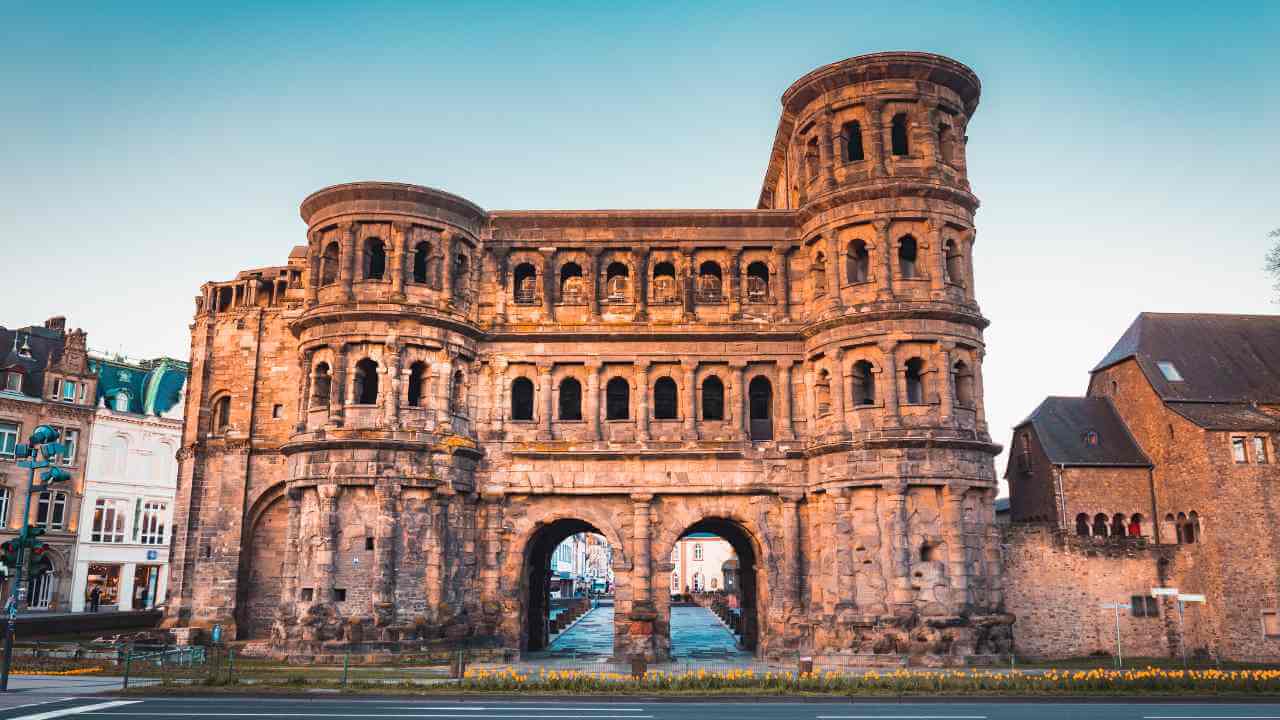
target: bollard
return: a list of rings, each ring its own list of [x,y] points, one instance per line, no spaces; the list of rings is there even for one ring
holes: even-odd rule
[[[350,657],[350,651],[349,646],[344,655],[342,686],[344,688],[347,686],[349,677]]]
[[[647,661],[644,655],[641,654],[631,655],[631,674],[633,678],[641,679],[647,674]]]
[[[128,686],[130,670],[131,654],[131,648],[130,644],[125,644],[124,649],[123,675],[122,684],[122,690],[127,690]]]

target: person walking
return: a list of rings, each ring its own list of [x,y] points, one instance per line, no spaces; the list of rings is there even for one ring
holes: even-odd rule
[[[90,592],[89,598],[90,600],[90,611],[95,613],[99,611],[101,596],[101,588],[99,585],[95,584]]]

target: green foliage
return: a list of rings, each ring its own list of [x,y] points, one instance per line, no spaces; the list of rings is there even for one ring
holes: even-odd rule
[[[1280,303],[1280,227],[1268,233],[1268,237],[1275,239],[1267,254],[1265,260],[1265,270],[1273,279],[1273,290],[1276,294],[1276,301]]]

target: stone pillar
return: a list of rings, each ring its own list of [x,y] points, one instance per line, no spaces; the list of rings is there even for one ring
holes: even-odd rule
[[[943,234],[944,224],[939,220],[931,218],[926,221],[926,237],[929,244],[928,256],[931,260],[930,275],[930,294],[932,299],[941,301],[945,296],[945,269],[946,261]]]
[[[602,440],[601,425],[600,374],[602,363],[597,359],[588,361],[586,365],[587,375],[587,410],[590,426],[590,437],[595,443]]]
[[[954,342],[941,342],[939,346],[937,371],[938,375],[937,383],[940,406],[940,421],[942,425],[950,425],[954,411],[954,399],[951,368],[951,352],[956,347]]]
[[[378,370],[384,372],[386,377],[385,382],[380,382],[379,393],[379,401],[383,410],[385,421],[390,428],[398,428],[401,393],[403,385],[401,375],[401,359],[399,345],[394,335],[389,337],[385,346],[383,367]]]
[[[876,232],[877,242],[880,258],[880,281],[877,286],[877,300],[893,300],[895,296],[893,272],[893,262],[892,258],[894,250],[890,236],[890,222],[886,220],[877,220],[872,223]]]
[[[819,135],[819,151],[824,187],[828,189],[835,187],[834,165],[835,161],[832,151],[833,144],[831,140],[833,135],[832,122],[832,112],[829,105],[821,112],[821,120],[817,127],[817,131]]]
[[[441,290],[442,296],[442,307],[452,306],[454,300],[453,295],[454,283],[453,279],[454,269],[454,250],[455,234],[451,231],[446,230],[440,234],[441,250],[443,257],[441,265],[442,285]]]
[[[841,291],[841,265],[838,245],[834,236],[828,235],[819,240],[826,245],[826,253],[828,260],[826,270],[827,276],[827,295],[833,308],[841,310],[844,306]]]
[[[982,491],[981,518],[975,518],[975,525],[980,531],[985,530],[981,539],[983,543],[984,564],[987,569],[984,574],[987,581],[988,594],[985,605],[989,607],[1001,607],[1003,603],[1003,574],[1000,570],[1002,533],[1000,527],[996,524],[994,514],[994,501],[997,490],[993,487]]]
[[[835,515],[835,530],[833,537],[836,557],[835,561],[836,603],[837,612],[843,609],[855,607],[856,603],[854,586],[853,549],[851,543],[853,536],[852,518],[850,511],[851,501],[850,492],[847,488],[839,491],[834,495]]]
[[[282,576],[283,584],[281,603],[281,608],[289,617],[296,614],[295,606],[299,599],[298,584],[298,569],[300,549],[301,491],[288,487],[286,494],[288,513],[288,522],[285,541]]]
[[[868,135],[871,141],[871,151],[873,159],[872,174],[876,177],[883,177],[886,173],[885,157],[886,153],[884,138],[885,128],[883,121],[883,102],[873,100],[867,104],[867,109],[870,126]]]
[[[483,490],[481,494],[484,511],[484,529],[481,572],[481,590],[483,603],[486,610],[492,609],[496,616],[500,599],[500,575],[498,558],[502,545],[503,503],[504,497],[501,487],[493,486]]]
[[[454,358],[452,352],[446,348],[443,361],[432,364],[433,376],[433,385],[432,389],[435,395],[436,429],[452,428],[452,410],[450,406],[450,393]]]
[[[690,323],[696,318],[695,301],[695,295],[698,289],[698,277],[693,248],[689,246],[680,247],[682,264],[683,264],[681,296],[683,301],[683,320]]]
[[[985,356],[985,349],[977,349],[974,354],[974,366],[972,371],[974,379],[975,425],[979,431],[987,431],[987,424],[985,413],[985,399],[983,375],[983,363]]]
[[[976,236],[975,230],[968,230],[959,241],[964,257],[964,271],[965,275],[963,279],[965,300],[971,304],[976,302],[974,291],[975,282],[974,277],[973,252]]]
[[[493,382],[491,416],[492,429],[500,438],[503,434],[507,406],[506,397],[507,380],[506,375],[508,364],[507,360],[501,356],[493,359]]]
[[[539,375],[539,393],[541,401],[540,414],[539,412],[537,439],[545,441],[552,440],[552,421],[554,410],[554,401],[552,385],[552,373],[553,365],[548,363],[539,363],[537,367]]]
[[[646,609],[651,612],[653,608],[651,580],[650,534],[652,494],[647,494],[631,494],[633,522],[633,575],[632,579],[633,617],[636,610]]]
[[[354,300],[353,285],[354,268],[359,254],[356,239],[356,227],[354,223],[348,222],[338,223],[341,253],[339,271],[339,280],[345,296],[349,300]]]
[[[650,392],[648,378],[649,360],[639,360],[634,364],[637,394],[637,405],[636,417],[637,437],[640,442],[648,442],[650,438],[649,429],[650,412],[649,407],[649,398]]]
[[[844,361],[844,350],[838,347],[833,350],[832,357],[832,377],[833,411],[836,415],[836,421],[834,431],[841,437],[849,436],[846,413],[850,403],[846,397],[846,389],[851,386],[851,382],[845,378],[848,370]]]
[[[877,343],[882,356],[882,378],[880,391],[882,394],[884,407],[883,424],[889,426],[900,426],[897,368],[896,370],[896,340],[886,340]]]
[[[725,291],[728,297],[728,308],[731,319],[741,319],[743,305],[745,301],[746,285],[742,278],[741,262],[742,246],[734,246],[730,251],[727,272]]]
[[[599,246],[590,246],[589,251],[589,263],[584,272],[584,279],[589,281],[587,287],[590,315],[592,319],[598,321],[601,317],[600,286],[600,260],[603,248]]]
[[[308,308],[318,304],[318,292],[321,280],[321,267],[323,251],[323,237],[319,232],[311,233],[308,257],[308,278],[305,303]]]
[[[504,322],[509,321],[506,312],[508,302],[512,300],[513,289],[509,285],[510,277],[508,257],[510,249],[504,245],[491,248],[494,259],[496,270],[495,319]]]
[[[330,423],[339,426],[343,425],[345,413],[347,365],[348,361],[348,345],[341,344],[335,356],[334,366],[331,373],[330,390],[329,417]]]
[[[686,398],[683,414],[683,437],[688,442],[696,442],[699,438],[696,425],[697,411],[696,370],[698,364],[696,360],[686,360],[681,363],[683,374],[682,380]]]
[[[777,272],[777,300],[780,305],[781,314],[783,319],[791,319],[789,258],[791,247],[785,247],[780,249],[775,246],[772,256]]]
[[[970,603],[968,593],[968,565],[966,561],[963,512],[964,495],[967,487],[948,485],[945,489],[942,523],[943,536],[947,546],[948,574],[952,591],[952,604],[948,611],[959,615]]]
[[[779,403],[778,418],[780,426],[779,439],[784,440],[793,440],[795,436],[792,417],[793,413],[792,404],[792,398],[793,390],[791,372],[793,361],[789,359],[778,360],[778,387]]]
[[[750,439],[749,422],[749,415],[747,391],[745,384],[745,362],[739,361],[731,361],[730,366],[733,373],[733,380],[732,407],[736,417],[735,427],[739,439],[746,440]]]
[[[301,386],[297,404],[297,413],[295,425],[295,432],[301,432],[305,431],[309,414],[310,399],[312,378],[312,369],[314,361],[314,350],[306,350],[299,355],[298,366]]]
[[[446,539],[447,497],[437,494],[427,500],[429,516],[428,524],[430,536],[427,545],[427,563],[424,576],[426,591],[428,617],[438,624],[443,619],[440,617],[445,578],[444,573],[444,546]]]
[[[808,434],[810,438],[818,438],[818,420],[819,414],[815,384],[816,374],[816,369],[812,360],[804,362],[805,394],[806,405],[808,409],[807,416],[807,422]]]
[[[799,610],[801,603],[802,582],[801,569],[801,544],[798,505],[803,496],[799,491],[785,491],[781,494],[782,504],[782,527],[785,575],[786,579],[784,590],[784,606],[790,609]]]
[[[389,624],[394,618],[397,569],[395,559],[395,546],[399,531],[399,503],[401,487],[398,482],[384,482],[375,486],[374,490],[378,505],[378,515],[375,528],[375,573],[373,599],[375,617],[379,626]]]
[[[900,610],[909,609],[913,600],[913,595],[910,585],[910,560],[911,550],[907,536],[906,507],[907,484],[899,479],[886,482],[883,488],[886,496],[884,524],[882,528],[882,541],[888,545],[890,553],[891,563],[888,569],[892,580],[892,602]]]
[[[542,262],[541,274],[543,278],[542,287],[542,314],[544,319],[548,321],[554,321],[556,316],[555,305],[558,298],[558,279],[555,275],[554,262],[555,248],[544,248],[540,250]]]
[[[635,288],[635,321],[648,321],[648,288],[649,284],[648,269],[649,251],[647,247],[643,247],[636,253],[635,260],[636,269]]]
[[[405,262],[409,249],[408,245],[410,238],[410,223],[394,222],[391,225],[392,231],[391,235],[393,244],[391,261],[392,285],[392,299],[402,303],[405,299],[404,289],[406,272]]]
[[[324,603],[332,602],[332,596],[336,575],[338,532],[338,504],[341,488],[336,483],[316,486],[319,500],[319,545],[315,553],[316,601]]]

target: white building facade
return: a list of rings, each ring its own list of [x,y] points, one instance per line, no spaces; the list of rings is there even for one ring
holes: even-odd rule
[[[91,433],[71,597],[71,611],[90,610],[92,590],[98,588],[100,610],[146,610],[161,604],[166,596],[172,519],[177,482],[177,454],[181,441],[183,408],[188,366],[180,361],[165,359],[137,363],[120,359],[93,358],[99,378],[98,407]]]

